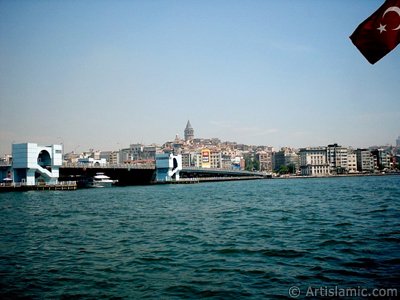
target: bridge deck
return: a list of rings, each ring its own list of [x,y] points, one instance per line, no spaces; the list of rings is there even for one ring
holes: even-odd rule
[[[155,171],[155,164],[109,164],[103,165],[83,164],[73,164],[65,163],[59,168],[71,168],[84,169],[82,168],[91,169],[141,169],[154,169]]]
[[[244,177],[249,176],[265,177],[267,174],[260,172],[254,172],[239,170],[220,169],[202,168],[191,167],[189,168],[183,168],[180,172],[182,176],[188,175],[192,174],[193,175],[197,174],[204,178],[204,175],[209,175],[209,177],[220,176],[240,176]],[[139,169],[155,170],[156,168],[154,164],[111,164],[103,165],[81,164],[64,164],[61,168],[89,169],[96,169],[100,170],[109,169],[125,169],[129,170],[136,169],[141,170]]]

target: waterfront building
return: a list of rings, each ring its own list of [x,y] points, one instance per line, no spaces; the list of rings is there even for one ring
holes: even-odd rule
[[[140,155],[140,159],[145,160],[154,160],[157,152],[157,146],[153,145],[148,145],[150,146],[144,146],[143,149],[142,153]]]
[[[360,149],[360,148],[356,150],[357,164],[357,170],[364,173],[366,172],[370,173],[374,172],[375,166],[374,162],[374,158],[369,150],[365,149]]]
[[[41,184],[54,184],[58,183],[59,172],[59,168],[62,164],[62,145],[58,145],[42,146],[35,143],[12,144],[12,154],[13,160],[12,164],[13,176],[13,181],[17,183],[23,183],[29,186]]]
[[[12,163],[12,155],[10,154],[5,154],[4,157],[3,156],[0,160],[0,163],[3,165],[11,165]]]
[[[109,164],[114,165],[118,164],[119,162],[119,151],[111,151],[110,155],[109,156],[109,161],[108,159]]]
[[[86,151],[80,154],[79,158],[92,158],[98,160],[100,159],[100,156],[101,152],[100,151],[96,151],[93,149],[89,149],[89,151]]]
[[[194,167],[199,168],[203,167],[202,166],[202,156],[200,152],[199,153],[195,153],[193,157],[193,161]]]
[[[348,153],[347,160],[348,170],[347,168],[348,173],[357,173],[357,156],[355,152],[353,151],[349,151]]]
[[[200,161],[201,161],[199,157],[198,159],[199,153],[190,151],[192,152],[185,152],[181,154],[182,158],[182,166],[186,168],[195,167],[196,167],[196,161],[198,162],[197,167],[199,167],[201,166]]]
[[[106,160],[108,164],[113,165],[119,164],[119,151],[101,151],[100,155],[100,159],[104,159]]]
[[[237,156],[231,159],[232,166],[232,169],[239,170],[244,170],[245,168],[245,159],[242,157]]]
[[[119,164],[123,164],[128,162],[132,160],[131,151],[131,149],[129,148],[124,148],[119,150]]]
[[[6,154],[4,157],[0,158],[0,183],[10,183],[11,180],[11,183],[13,179],[12,172],[12,166],[11,168],[12,162],[12,155],[10,154]]]
[[[264,172],[272,172],[272,149],[268,149],[267,151],[261,151],[256,154],[257,158],[257,159],[259,162],[259,171]]]
[[[6,164],[0,163],[0,183],[11,183],[13,180],[12,172],[12,168],[10,165]]]
[[[395,169],[400,170],[400,154],[397,154],[393,156],[392,159],[393,164],[394,168]]]
[[[157,146],[153,145],[146,146],[142,144],[132,144],[130,145],[131,153],[131,158],[133,161],[144,160],[154,160],[157,150]]]
[[[106,163],[109,163],[110,159],[109,159],[112,152],[113,151],[101,151],[100,154],[100,159],[104,159],[108,162]]]
[[[84,166],[94,166],[98,167],[102,166],[103,167],[107,165],[107,161],[105,158],[95,159],[91,157],[87,158],[79,158],[78,160],[78,164]]]
[[[223,169],[228,170],[233,168],[232,164],[232,160],[231,156],[223,153],[221,153],[221,169]]]
[[[139,160],[141,159],[141,155],[143,151],[144,146],[142,144],[136,143],[138,144],[132,144],[130,145],[129,156],[129,160],[134,161]]]
[[[286,167],[290,166],[294,166],[294,170],[299,170],[300,165],[300,161],[299,156],[294,149],[286,147],[282,147],[280,151],[274,153],[273,158],[273,170],[278,171],[282,166],[286,166]]]
[[[330,174],[330,170],[329,165],[327,158],[327,152],[326,147],[310,147],[306,148],[301,148],[299,153],[300,155],[300,163],[301,175],[306,176],[325,176]]]
[[[201,168],[209,168],[218,169],[222,168],[222,153],[216,149],[203,148],[198,152],[192,152],[188,154],[186,153],[182,154],[182,158],[183,166],[187,166]]]
[[[245,159],[243,157],[239,157],[239,166],[238,169],[241,170],[245,170]],[[238,157],[235,157],[235,160],[236,162]]]
[[[129,148],[125,148],[121,149],[117,152],[112,152],[113,158],[110,157],[110,164],[112,160],[113,165],[117,162],[121,164],[126,163],[140,163],[144,161],[154,161],[156,154],[157,150],[157,146],[154,145],[146,146],[142,144],[131,144]]]
[[[101,151],[96,150],[98,151],[93,151],[93,153],[91,157],[92,157],[96,160],[100,160],[101,158],[100,157]]]
[[[185,152],[181,154],[182,158],[182,167],[186,168],[190,167],[190,154],[189,152]]]
[[[201,150],[201,168],[211,168],[211,162],[210,160],[211,152],[210,150],[205,148]]]
[[[186,127],[184,131],[184,138],[186,142],[189,141],[193,140],[194,138],[194,130],[191,125],[189,119],[186,126]]]
[[[222,166],[222,156],[221,152],[220,152],[216,150],[211,150],[210,153],[210,168],[216,169],[220,169]]]
[[[330,168],[330,173],[333,174],[343,174],[348,172],[348,149],[339,145],[335,143],[335,144],[328,145],[327,150],[327,157]]]
[[[0,159],[0,166],[7,165],[9,164],[7,163],[5,158],[3,157],[1,158]]]
[[[389,169],[391,167],[390,162],[391,162],[390,155],[387,151],[381,148],[379,149],[375,149],[371,151],[372,156],[373,155],[376,162],[376,165],[379,170]]]
[[[70,164],[75,164],[77,163],[79,158],[80,158],[80,155],[72,151],[73,152],[71,152],[64,154],[64,158],[63,158],[65,163]]]

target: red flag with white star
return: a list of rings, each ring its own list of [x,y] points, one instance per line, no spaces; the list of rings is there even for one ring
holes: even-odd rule
[[[396,47],[400,42],[400,0],[387,0],[381,7],[368,18],[358,26],[354,32],[350,37],[353,43],[370,63],[374,64]]]

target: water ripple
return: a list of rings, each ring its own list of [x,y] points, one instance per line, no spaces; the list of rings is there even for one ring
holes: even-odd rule
[[[0,298],[7,299],[31,298],[138,299],[154,298],[181,299],[211,298],[216,299],[248,298],[255,299],[288,299],[288,288],[292,286],[331,285],[374,287],[399,287],[400,278],[400,177],[384,177],[309,179],[230,182],[214,184],[150,186],[107,189],[79,190],[75,192],[36,192],[0,194]]]

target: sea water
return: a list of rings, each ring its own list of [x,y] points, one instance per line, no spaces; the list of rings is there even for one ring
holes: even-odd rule
[[[0,194],[0,298],[52,299],[56,298],[109,299],[196,299],[201,298],[224,299],[268,299],[313,296],[318,298],[339,288],[369,289],[398,289],[400,282],[400,176],[240,181],[184,185],[158,185],[92,189],[72,191],[38,191]]]

